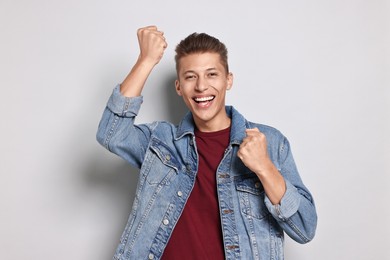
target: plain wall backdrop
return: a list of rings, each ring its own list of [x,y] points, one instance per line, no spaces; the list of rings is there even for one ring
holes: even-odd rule
[[[390,149],[390,63],[390,16],[389,1],[338,0],[318,1],[309,0],[195,1],[53,0],[0,0],[0,129],[1,145],[0,168],[0,259],[15,260],[23,259],[90,260],[111,259],[127,220],[133,200],[138,172],[102,148],[95,140],[96,129],[107,100],[114,86],[126,76],[138,55],[136,31],[139,27],[154,24],[164,31],[169,45],[164,57],[149,79],[144,92],[145,100],[137,121],[170,120],[177,123],[185,112],[184,104],[174,91],[174,46],[191,32],[206,32],[221,39],[228,46],[230,67],[235,77],[233,88],[227,93],[227,103],[233,105],[250,120],[274,126],[289,138],[295,159],[302,177],[314,196],[319,216],[317,235],[311,243],[302,246],[286,238],[286,259],[303,260],[343,260],[390,259],[389,245]]]

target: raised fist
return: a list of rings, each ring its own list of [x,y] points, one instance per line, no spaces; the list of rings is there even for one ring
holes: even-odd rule
[[[166,49],[167,45],[163,32],[158,30],[156,26],[150,26],[138,29],[137,33],[140,50],[140,59],[145,61],[150,62],[154,65],[160,61],[163,56],[164,50]]]

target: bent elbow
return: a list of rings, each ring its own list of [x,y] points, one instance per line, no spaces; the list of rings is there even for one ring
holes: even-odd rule
[[[295,241],[301,244],[305,244],[308,243],[314,239],[316,233],[317,223],[317,215],[315,215],[314,218],[304,225],[302,229],[300,230],[296,230],[294,237],[292,237]]]

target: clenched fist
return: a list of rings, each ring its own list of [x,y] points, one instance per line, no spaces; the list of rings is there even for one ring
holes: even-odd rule
[[[266,136],[262,133],[256,128],[251,129],[247,129],[246,132],[247,136],[243,140],[237,153],[238,156],[247,167],[252,171],[257,174],[262,172],[265,167],[269,166],[270,161],[267,150],[267,143]]]
[[[267,143],[266,136],[262,133],[256,128],[252,129],[247,129],[246,132],[247,136],[243,140],[238,150],[237,155],[248,168],[257,175],[262,184],[264,188],[265,192],[270,200],[274,205],[279,204],[286,190],[285,182],[283,177],[274,165],[269,157],[267,149]]]
[[[153,69],[156,64],[160,61],[167,46],[167,43],[164,36],[163,32],[159,31],[156,26],[149,26],[142,28],[138,29],[137,33],[140,51],[140,53],[136,63],[133,67],[130,72],[120,86],[120,91],[122,95],[129,97],[135,97],[141,95],[142,90],[149,75]]]
[[[158,30],[156,26],[149,26],[142,28],[138,29],[137,33],[140,50],[140,54],[139,59],[146,62],[150,62],[151,64],[156,65],[160,61],[163,56],[164,51],[167,47],[167,43],[163,32]]]

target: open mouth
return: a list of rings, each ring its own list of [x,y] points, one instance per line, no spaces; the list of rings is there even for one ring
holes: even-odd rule
[[[215,96],[209,96],[205,97],[197,97],[193,98],[194,101],[199,104],[204,103],[210,102],[210,101],[214,100]]]

